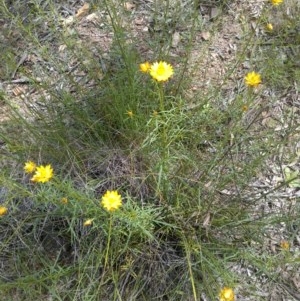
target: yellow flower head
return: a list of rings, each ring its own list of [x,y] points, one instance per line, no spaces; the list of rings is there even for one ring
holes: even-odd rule
[[[266,25],[266,29],[269,31],[273,31],[273,25],[270,23],[269,23]]]
[[[138,66],[140,67],[140,71],[144,73],[148,73],[150,69],[151,66],[149,62],[144,62],[146,63],[142,63]]]
[[[33,173],[36,169],[36,165],[33,161],[29,161],[25,163],[24,167],[24,171],[27,173]]]
[[[61,200],[62,205],[63,204],[67,204],[68,203],[68,199],[65,197],[64,196]]]
[[[243,104],[242,109],[243,112],[247,112],[249,109],[250,108],[246,105],[244,105]]]
[[[271,0],[271,3],[275,6],[276,6],[280,5],[283,1],[284,0]]]
[[[158,81],[166,81],[174,74],[173,67],[169,64],[165,62],[161,61],[160,62],[156,62],[151,65],[150,70],[150,74],[152,77],[154,79]]]
[[[83,224],[83,226],[91,226],[93,222],[94,219],[87,219]]]
[[[8,210],[7,207],[3,206],[0,206],[0,217],[6,214],[7,214]]]
[[[280,243],[280,247],[284,250],[289,250],[290,249],[290,245],[288,241],[284,240],[283,239]]]
[[[42,165],[36,168],[36,169],[35,173],[31,179],[31,181],[35,182],[39,182],[44,183],[49,181],[53,176],[53,170],[50,164],[45,166]]]
[[[226,287],[225,287],[220,291],[219,296],[220,301],[233,301],[235,298],[234,292],[232,288]]]
[[[108,211],[113,211],[117,209],[122,205],[122,201],[121,196],[117,191],[107,191],[102,197],[101,205]]]
[[[251,86],[249,87],[254,87],[258,86],[261,82],[261,78],[260,74],[257,73],[253,71],[253,72],[248,73],[245,78],[245,81],[246,85]]]
[[[133,112],[129,110],[129,111],[126,112],[126,113],[131,119],[133,117],[134,113]]]

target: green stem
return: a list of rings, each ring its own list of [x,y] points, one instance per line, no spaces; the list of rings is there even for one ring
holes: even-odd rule
[[[167,178],[166,176],[168,171],[167,168],[168,151],[167,148],[168,147],[167,130],[164,116],[165,112],[165,101],[164,88],[162,83],[157,83],[157,87],[159,99],[160,113],[162,120],[162,124],[161,145],[161,161],[159,169],[159,179],[158,183],[159,187],[158,191],[162,190],[163,194],[167,192]],[[159,188],[162,186],[162,189]]]
[[[192,270],[190,257],[190,253],[191,252],[187,251],[187,260],[189,272],[190,276],[191,284],[192,287],[194,300],[196,301],[198,300],[197,295],[194,279]]]
[[[161,83],[157,83],[157,88],[159,97],[160,107],[160,111],[163,112],[164,112],[165,108],[164,107],[164,93],[163,84]]]
[[[109,225],[108,238],[106,252],[105,257],[104,270],[104,272],[106,268],[108,263],[108,259],[110,246],[111,238],[112,220],[112,217],[111,214],[109,220]]]

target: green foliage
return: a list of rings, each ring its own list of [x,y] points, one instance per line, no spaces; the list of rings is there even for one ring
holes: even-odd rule
[[[268,104],[260,102],[265,97],[261,88],[246,87],[238,78],[233,80],[242,61],[246,59],[262,72],[263,86],[281,92],[292,88],[298,78],[294,66],[295,56],[279,60],[278,46],[285,45],[295,50],[297,46],[288,33],[298,27],[297,19],[283,16],[289,27],[283,22],[281,32],[258,37],[246,31],[241,41],[241,50],[224,75],[223,83],[213,82],[197,95],[189,84],[193,77],[187,60],[194,55],[193,43],[200,29],[218,30],[222,16],[217,19],[215,27],[199,16],[199,1],[191,1],[189,9],[182,10],[182,2],[158,2],[153,7],[150,37],[146,42],[129,26],[132,17],[129,11],[109,0],[94,2],[90,12],[100,12],[95,27],[108,42],[96,45],[82,38],[84,26],[77,19],[66,25],[67,18],[62,18],[63,7],[60,3],[28,1],[23,11],[17,4],[1,3],[0,10],[6,26],[2,36],[7,42],[15,31],[22,33],[18,41],[21,51],[27,50],[27,63],[19,67],[16,61],[15,39],[7,44],[0,57],[5,63],[0,70],[0,76],[9,82],[12,75],[18,74],[23,77],[32,94],[15,103],[9,91],[0,86],[0,108],[4,101],[9,120],[0,121],[0,205],[9,208],[8,214],[0,216],[0,279],[1,300],[150,300],[200,300],[201,296],[214,301],[223,286],[237,288],[241,293],[254,294],[236,271],[241,262],[254,269],[257,277],[264,275],[270,282],[281,283],[281,275],[277,268],[278,258],[283,269],[285,264],[298,264],[289,251],[273,254],[265,247],[267,238],[283,223],[289,227],[284,234],[288,239],[299,220],[299,206],[291,205],[289,213],[269,210],[264,198],[284,187],[299,187],[298,170],[284,169],[278,182],[267,191],[255,192],[253,183],[267,173],[274,158],[280,158],[274,164],[275,168],[289,165],[295,156],[290,141],[298,135],[294,112],[287,110],[280,117],[262,122],[263,116],[276,102],[276,97],[270,97]],[[169,82],[159,83],[139,70],[139,62],[164,60],[172,64],[175,72]],[[23,171],[24,163],[31,160],[38,164],[52,164],[55,177],[46,183],[32,183],[31,176]],[[122,208],[107,213],[99,201],[107,190],[117,190],[122,196]],[[173,33],[187,26],[183,34],[184,58],[169,56]],[[273,11],[267,7],[257,22],[261,27]],[[225,84],[234,85],[229,93],[224,92]],[[142,46],[149,48],[145,58]],[[223,9],[230,5],[221,1]],[[244,50],[250,47],[249,56]],[[90,226],[84,223],[91,219]]]

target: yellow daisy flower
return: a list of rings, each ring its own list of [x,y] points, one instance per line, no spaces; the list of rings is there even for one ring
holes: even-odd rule
[[[140,67],[140,71],[144,73],[148,73],[150,69],[151,66],[149,62],[144,62],[146,63],[142,63],[138,66]]]
[[[165,62],[161,61],[160,62],[156,62],[151,65],[150,70],[150,74],[152,77],[154,79],[158,81],[166,81],[174,74],[173,67],[169,64]]]
[[[226,287],[225,287],[220,291],[219,296],[220,301],[233,301],[235,298],[234,292],[232,288]]]
[[[283,1],[284,0],[271,0],[271,3],[275,6],[276,6],[280,5]]]
[[[244,105],[243,104],[242,109],[243,112],[247,112],[249,109],[250,108],[246,105]]]
[[[27,173],[33,173],[36,169],[36,165],[33,161],[29,161],[25,163],[24,167],[24,171]]]
[[[129,110],[129,111],[126,112],[126,113],[131,119],[133,117],[134,113],[133,112]]]
[[[64,196],[61,200],[62,205],[63,204],[67,204],[68,203],[68,199],[65,197]]]
[[[266,29],[269,31],[273,31],[273,25],[270,23],[269,23],[266,25]]]
[[[53,176],[53,170],[50,164],[45,166],[42,165],[36,168],[36,169],[35,173],[31,179],[31,181],[35,182],[39,182],[44,183],[49,181]]]
[[[266,29],[269,31],[273,31],[273,25],[270,23],[269,23],[266,25]]]
[[[251,86],[249,87],[254,87],[258,86],[261,82],[261,78],[260,74],[257,73],[253,71],[253,72],[248,73],[245,78],[245,81],[246,85]]]
[[[7,207],[3,206],[0,206],[0,217],[6,214],[7,214],[8,210]]]
[[[122,204],[122,199],[120,194],[116,191],[107,191],[102,197],[101,205],[108,211],[113,211],[119,208]]]
[[[284,240],[283,239],[280,243],[280,247],[284,250],[289,250],[290,249],[290,245],[288,241]]]

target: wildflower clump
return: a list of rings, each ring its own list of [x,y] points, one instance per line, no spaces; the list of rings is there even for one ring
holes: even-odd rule
[[[228,287],[222,287],[224,288],[220,291],[219,296],[220,301],[234,301],[235,297],[233,289]]]
[[[120,194],[116,191],[107,191],[102,197],[101,205],[108,211],[114,211],[118,209],[122,204],[122,199]]]
[[[173,67],[169,64],[163,61],[159,61],[161,62],[156,62],[152,64],[149,71],[152,78],[159,82],[164,81],[166,81],[174,74]]]
[[[53,176],[53,170],[50,164],[45,166],[42,165],[37,167],[35,173],[31,179],[31,181],[35,182],[39,182],[44,183],[49,181]]]
[[[284,0],[271,0],[271,3],[275,6],[276,6],[280,5],[283,1]]]
[[[27,173],[33,173],[36,169],[36,165],[33,161],[29,161],[25,163],[24,167],[24,171]]]
[[[260,74],[257,73],[253,71],[254,72],[249,72],[245,77],[245,82],[247,86],[254,87],[258,86],[261,82],[261,78]]]
[[[7,207],[3,206],[0,206],[0,217],[6,214],[7,214],[8,210]]]

